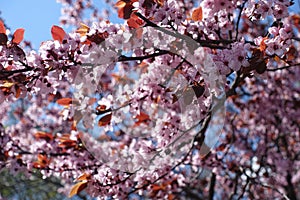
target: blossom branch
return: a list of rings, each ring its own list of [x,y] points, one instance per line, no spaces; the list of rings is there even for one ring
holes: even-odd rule
[[[146,22],[146,26],[150,26],[155,28],[160,31],[166,33],[166,34],[183,40],[184,41],[185,41],[190,45],[194,45],[195,42],[199,43],[202,47],[208,47],[214,49],[227,49],[227,47],[223,46],[211,45],[217,43],[220,41],[212,41],[211,43],[207,42],[203,42],[202,40],[198,41],[199,40],[194,40],[193,38],[180,34],[179,33],[170,31],[164,28],[159,26],[156,24],[152,22],[140,13],[136,12],[135,15],[136,15]],[[224,42],[229,42],[225,40]],[[193,48],[196,49],[196,47]]]
[[[300,66],[300,63],[296,63],[298,64],[284,66],[282,67],[270,69],[267,69],[267,71],[274,71],[272,72],[280,70],[287,69],[294,67]]]
[[[169,51],[163,50],[159,50],[158,52],[151,54],[143,56],[134,57],[130,57],[123,55],[119,56],[118,60],[117,61],[117,62],[132,61],[139,60],[137,61],[142,61],[146,59],[152,58],[163,55],[171,53]]]
[[[236,28],[235,32],[236,31],[235,41],[237,41],[239,32],[238,28],[239,30],[239,25],[242,13],[243,10],[247,1],[248,0],[244,0],[243,4],[240,6],[239,7],[239,8],[240,9],[239,14],[237,19]]]

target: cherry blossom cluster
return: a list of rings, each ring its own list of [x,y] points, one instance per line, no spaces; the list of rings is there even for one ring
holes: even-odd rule
[[[233,199],[250,198],[295,199],[299,194],[300,175],[299,138],[299,46],[300,15],[289,15],[288,7],[292,5],[292,1],[272,0],[246,1],[204,0],[199,4],[186,0],[123,0],[106,3],[114,5],[119,17],[125,20],[124,24],[113,24],[100,13],[92,1],[58,1],[65,5],[63,24],[76,25],[84,21],[84,12],[91,8],[96,21],[90,25],[81,24],[75,32],[66,34],[59,26],[53,26],[52,31],[53,40],[43,42],[38,51],[26,51],[20,46],[22,31],[16,31],[11,41],[7,39],[4,25],[0,25],[0,170],[7,169],[12,173],[24,173],[29,177],[38,171],[46,178],[52,176],[59,177],[65,186],[58,191],[70,196],[78,194],[84,189],[88,195],[102,199],[108,198],[123,199],[134,197],[160,199],[178,199],[184,197],[202,199]],[[260,21],[269,17],[273,20],[270,24]]]

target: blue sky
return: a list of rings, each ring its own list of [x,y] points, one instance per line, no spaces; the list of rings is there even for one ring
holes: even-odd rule
[[[33,42],[34,48],[37,49],[42,41],[51,39],[51,28],[53,24],[59,25],[59,21],[61,5],[54,0],[0,0],[0,4],[1,16],[5,21],[6,25],[13,31],[18,28],[25,28],[25,39]]]
[[[51,39],[51,32],[50,32],[52,25],[59,25],[59,18],[61,15],[61,4],[57,3],[56,4],[56,0],[0,0],[0,6],[1,16],[12,31],[18,28],[25,28],[25,39],[31,41],[33,45],[34,49],[38,49],[40,42]],[[292,9],[296,12],[300,10],[299,4],[299,0],[295,0],[295,4]],[[94,2],[98,4],[99,8],[105,6],[104,0],[95,0]],[[118,21],[116,13],[110,21]]]
[[[25,39],[32,42],[34,49],[38,49],[41,42],[52,38],[51,33],[51,29],[52,25],[59,25],[59,19],[61,15],[61,4],[56,2],[56,0],[0,0],[0,5],[1,17],[5,20],[5,24],[10,28],[12,32],[18,28],[25,28]],[[96,0],[94,1],[99,8],[109,8],[107,4],[106,5],[104,0]],[[120,22],[115,14],[110,21],[116,21]]]

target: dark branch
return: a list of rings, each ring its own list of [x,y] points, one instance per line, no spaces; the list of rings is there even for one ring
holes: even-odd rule
[[[292,177],[290,173],[288,171],[287,177],[286,175],[286,180],[288,184],[285,188],[285,189],[287,193],[287,195],[290,199],[291,200],[297,200],[297,196],[294,185],[293,185],[292,181]]]
[[[155,28],[160,31],[168,35],[172,36],[176,38],[181,39],[186,42],[190,45],[192,45],[196,43],[200,44],[203,47],[208,47],[214,49],[226,49],[228,48],[224,46],[212,45],[216,43],[221,43],[220,41],[223,43],[229,43],[229,41],[223,40],[217,40],[215,43],[214,41],[210,42],[210,43],[206,41],[204,43],[202,40],[198,41],[193,39],[193,38],[180,34],[181,33],[171,31],[159,26],[156,24],[152,22],[140,13],[139,14],[138,12],[134,14],[136,15],[146,22],[146,26],[150,26]],[[193,48],[195,49],[199,47],[198,45]]]
[[[266,70],[268,71],[276,71],[280,70],[287,69],[294,67],[300,66],[300,63],[297,63],[297,64],[285,66],[277,68],[269,69]]]
[[[292,39],[300,42],[300,38],[294,37]]]
[[[211,178],[209,189],[209,195],[208,199],[211,200],[213,200],[214,194],[214,190],[216,182],[216,174],[214,173],[212,173]]]
[[[237,21],[236,26],[236,31],[235,29],[236,33],[235,40],[239,39],[238,38],[238,36],[239,30],[238,32],[239,26],[239,25],[241,17],[242,12],[246,2],[248,1],[244,1],[242,5],[240,6],[240,10]]]
[[[133,57],[129,57],[122,55],[118,58],[117,62],[132,61],[139,60],[137,61],[142,61],[146,59],[153,58],[157,56],[166,55],[164,54],[168,54],[171,52],[164,50],[160,50],[160,51],[155,53],[143,56]]]

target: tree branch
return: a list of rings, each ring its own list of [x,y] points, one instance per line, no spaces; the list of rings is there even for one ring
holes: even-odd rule
[[[277,68],[269,69],[266,70],[268,71],[276,71],[280,70],[287,69],[294,67],[300,66],[300,63],[297,63],[297,64],[285,66]]]
[[[214,190],[216,182],[216,174],[214,173],[212,173],[210,184],[209,189],[209,195],[208,199],[211,200],[213,200],[214,194]]]
[[[171,52],[164,50],[158,50],[160,51],[152,54],[151,54],[143,56],[133,57],[128,57],[124,55],[122,55],[118,58],[117,62],[132,61],[139,60],[137,61],[142,61],[146,59],[153,58],[157,56],[166,55],[164,54],[168,54]]]
[[[193,39],[193,38],[183,35],[177,32],[173,32],[161,27],[156,24],[152,22],[140,13],[136,12],[137,13],[133,13],[136,15],[146,22],[146,26],[150,26],[160,31],[176,38],[182,39],[182,40],[187,42],[189,45],[193,45],[195,43],[199,44],[203,47],[208,47],[214,49],[227,49],[227,47],[223,46],[213,45],[211,44],[221,43],[221,42],[224,43],[230,43],[229,40],[224,40],[211,41],[210,43],[206,41],[204,43],[203,40],[198,41]],[[198,47],[194,47],[195,50]]]
[[[235,42],[238,38],[239,31],[238,33],[240,18],[241,20],[241,15],[244,7],[247,1],[245,0],[241,6],[240,5],[240,10],[237,21],[236,25],[236,29],[235,32],[236,30]]]
[[[290,199],[291,200],[297,200],[297,194],[296,194],[294,186],[291,180],[292,178],[291,173],[290,175],[289,171],[286,177],[287,182],[288,184],[285,188],[285,189],[287,193],[287,195]]]
[[[300,38],[294,37],[292,37],[292,39],[300,42]]]

